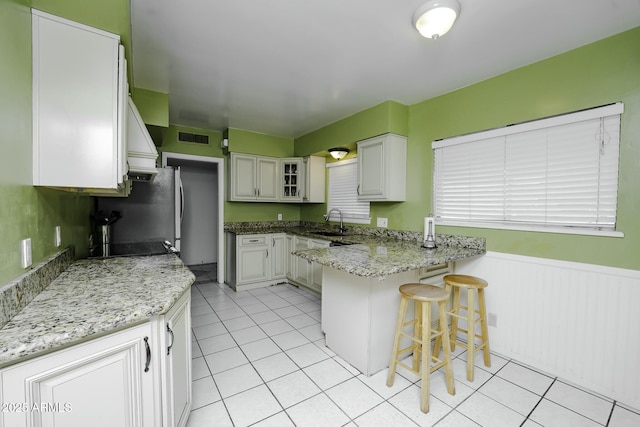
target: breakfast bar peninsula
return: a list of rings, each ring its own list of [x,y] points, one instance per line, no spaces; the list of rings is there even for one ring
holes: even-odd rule
[[[423,282],[437,284],[443,275],[453,271],[454,262],[483,255],[485,251],[485,239],[442,235],[436,238],[437,247],[433,249],[424,249],[420,238],[407,240],[369,236],[345,236],[346,245],[306,250],[294,251],[292,254],[323,265],[322,290],[322,327],[328,347],[367,376],[375,374],[388,366],[400,298],[398,287],[405,283]]]

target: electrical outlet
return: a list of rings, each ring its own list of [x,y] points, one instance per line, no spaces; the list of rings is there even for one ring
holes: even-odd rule
[[[377,227],[381,227],[386,228],[388,224],[388,222],[387,218],[383,218],[379,217],[377,219]]]
[[[489,313],[488,316],[488,326],[495,327],[497,327],[497,315],[493,313]]]
[[[282,213],[278,213],[277,217],[278,221],[282,221]]]
[[[32,239],[28,238],[21,241],[21,262],[22,268],[27,268],[32,265],[32,253],[31,240]]]
[[[60,226],[56,226],[55,229],[55,245],[56,247],[60,247],[62,243],[61,240],[61,228]]]

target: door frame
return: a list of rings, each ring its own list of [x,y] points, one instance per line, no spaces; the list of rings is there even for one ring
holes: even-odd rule
[[[207,163],[216,163],[218,167],[218,222],[217,226],[218,230],[218,245],[217,268],[217,279],[219,284],[224,283],[225,274],[224,269],[224,208],[224,179],[225,175],[224,166],[224,158],[185,154],[172,152],[162,152],[162,167],[166,167],[169,159],[186,160]]]

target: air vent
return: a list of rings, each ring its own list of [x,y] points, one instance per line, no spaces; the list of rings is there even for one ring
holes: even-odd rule
[[[184,142],[196,143],[201,144],[205,144],[205,145],[209,144],[209,135],[204,135],[185,132],[179,132],[178,137],[179,141]]]

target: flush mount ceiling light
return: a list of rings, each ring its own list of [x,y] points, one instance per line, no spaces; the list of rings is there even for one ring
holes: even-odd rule
[[[340,160],[346,156],[350,151],[348,148],[340,147],[336,148],[332,148],[328,149],[329,152],[334,159],[339,160]]]
[[[412,20],[413,24],[423,37],[427,38],[436,39],[447,33],[451,28],[460,12],[460,4],[455,0],[431,0],[421,6],[414,12]]]

